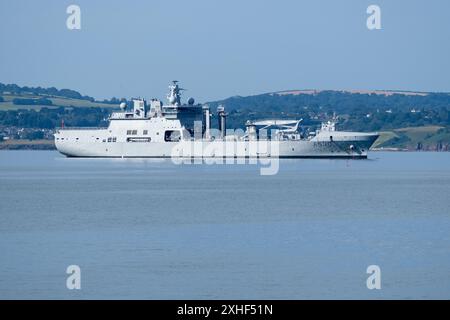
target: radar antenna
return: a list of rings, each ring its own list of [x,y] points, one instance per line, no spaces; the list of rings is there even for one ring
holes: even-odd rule
[[[179,81],[175,80],[173,80],[171,85],[169,85],[169,95],[168,93],[167,98],[169,101],[170,105],[179,106],[181,105],[181,91],[184,91],[185,89],[179,87],[178,84]]]

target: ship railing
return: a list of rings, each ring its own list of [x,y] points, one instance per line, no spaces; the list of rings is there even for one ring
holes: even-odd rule
[[[54,129],[56,130],[55,131],[72,130],[104,130],[108,128],[106,127],[58,127]]]
[[[115,112],[110,115],[109,120],[120,119],[131,119],[135,118],[135,114],[132,112]]]

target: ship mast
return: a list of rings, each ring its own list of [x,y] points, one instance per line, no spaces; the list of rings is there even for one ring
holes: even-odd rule
[[[179,87],[178,85],[178,81],[177,80],[173,80],[171,85],[169,85],[169,95],[168,93],[167,98],[168,100],[170,105],[175,106],[180,106],[181,104],[181,91],[186,89],[184,89]]]

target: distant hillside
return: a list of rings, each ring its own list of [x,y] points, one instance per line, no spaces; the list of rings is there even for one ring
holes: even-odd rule
[[[372,95],[370,94],[389,96],[397,94],[402,95],[421,96],[425,96],[430,93],[422,92],[403,91],[383,90],[341,90],[336,92],[350,93],[353,94],[365,94]],[[318,94],[322,92],[326,92],[328,90],[316,90],[311,89],[307,90],[290,90],[271,93],[271,94],[286,95],[290,95],[311,94]]]
[[[39,110],[42,106],[49,107],[103,107],[108,108],[119,104],[120,100],[116,98],[113,98],[109,100],[97,101],[92,97],[80,94],[79,92],[69,89],[57,89],[53,87],[49,88],[35,87],[21,87],[15,84],[6,84],[0,83],[0,110],[32,109]]]
[[[238,96],[231,97],[224,100],[211,102],[212,107],[223,103],[229,110],[243,110],[247,109],[255,111],[265,112],[269,111],[296,112],[303,110],[313,110],[334,111],[338,113],[383,111],[393,110],[398,111],[409,111],[412,109],[430,109],[437,110],[441,108],[450,108],[450,93],[433,93],[378,90],[378,91],[361,91],[356,90],[350,91],[316,90],[290,90],[288,91],[276,92],[244,97]]]
[[[437,93],[377,90],[373,91],[361,90],[334,91],[308,89],[310,90],[289,90],[244,97],[236,96],[224,100],[208,102],[214,113],[217,106],[224,105],[228,113],[227,128],[244,128],[246,120],[278,118],[285,119],[303,119],[303,127],[316,128],[321,122],[336,116],[338,120],[338,129],[356,131],[375,131],[382,132],[382,136],[377,142],[377,147],[413,148],[432,149],[441,144],[450,149],[450,93]],[[113,98],[109,100],[98,101],[91,97],[83,95],[76,91],[68,89],[20,87],[14,84],[6,85],[0,83],[0,128],[4,136],[13,131],[7,128],[51,129],[61,124],[62,119],[66,126],[104,126],[111,108],[117,107],[122,99]],[[217,119],[213,118],[213,126],[217,125]]]
[[[93,102],[95,99],[91,97],[82,95],[78,92],[70,89],[61,89],[59,90],[53,87],[48,88],[36,87],[31,87],[25,86],[21,87],[16,84],[6,84],[0,83],[0,93],[15,95],[26,95],[49,96],[56,96],[75,99],[86,100]]]
[[[450,93],[442,93],[407,92],[397,91],[345,91],[291,90],[289,91],[277,92],[245,97],[235,96],[221,101],[209,102],[210,106],[214,108],[221,104],[225,105],[230,115],[230,120],[233,125],[238,125],[235,121],[244,116],[250,117],[248,119],[279,117],[284,118],[304,118],[304,124],[314,125],[319,122],[331,118],[335,113],[339,118],[340,128],[362,131],[375,131],[406,127],[435,125],[446,126],[450,125],[449,119],[450,103]]]
[[[396,129],[391,131],[380,132],[381,136],[376,142],[373,147],[376,148],[396,148],[412,150],[420,149],[421,150],[443,150],[448,149],[450,141],[450,127],[432,126],[426,126],[422,127],[413,127]]]

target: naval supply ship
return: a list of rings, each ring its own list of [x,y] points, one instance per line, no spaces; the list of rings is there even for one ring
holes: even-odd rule
[[[346,132],[337,130],[335,121],[324,122],[319,129],[311,131],[302,131],[300,124],[302,120],[280,120],[276,119],[245,122],[245,130],[226,130],[226,114],[224,106],[217,107],[218,130],[211,127],[212,113],[208,105],[196,104],[192,97],[185,103],[181,103],[181,93],[184,89],[180,88],[176,80],[169,87],[168,104],[164,105],[159,99],[152,99],[149,103],[143,99],[132,99],[132,107],[123,102],[119,105],[121,111],[112,113],[109,118],[109,125],[105,128],[80,128],[62,127],[55,131],[55,144],[58,151],[68,157],[135,158],[335,158],[367,158],[368,151],[378,137],[378,133]]]

